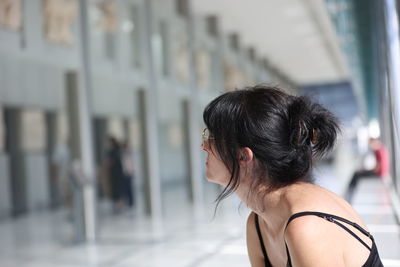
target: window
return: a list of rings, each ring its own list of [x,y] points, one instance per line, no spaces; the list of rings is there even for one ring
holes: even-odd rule
[[[104,46],[104,55],[107,59],[111,60],[115,60],[116,44],[116,34],[118,27],[118,16],[117,9],[115,1],[105,1],[98,3],[97,7],[99,8],[100,14],[99,18],[97,22],[97,26],[104,32],[103,38]]]
[[[157,70],[165,76],[169,75],[169,56],[168,33],[168,29],[167,24],[163,21],[162,20],[159,24],[159,28],[158,32],[153,35],[152,41],[152,45],[154,53],[154,58],[157,66]]]
[[[177,79],[183,83],[187,83],[189,80],[189,56],[188,43],[187,36],[183,33],[173,39],[175,40],[177,44],[177,48],[175,52],[174,61],[174,65]]]
[[[43,151],[46,146],[46,128],[44,114],[40,111],[26,110],[21,112],[22,120],[22,146],[25,151]]]
[[[129,20],[125,23],[124,28],[125,31],[129,34],[131,62],[132,66],[139,68],[141,65],[141,45],[140,40],[141,42],[140,36],[141,32],[140,31],[141,27],[140,22],[139,12],[137,7],[133,5],[130,7],[129,14]]]
[[[196,63],[197,83],[197,84],[199,88],[207,90],[210,86],[210,76],[211,72],[210,71],[210,67],[211,61],[209,53],[205,50],[198,50],[195,55],[196,57]]]

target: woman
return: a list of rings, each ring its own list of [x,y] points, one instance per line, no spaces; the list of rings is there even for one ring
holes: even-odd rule
[[[210,181],[226,187],[217,200],[222,199],[234,191],[252,211],[247,222],[247,244],[250,261],[253,267],[271,266],[382,266],[373,238],[366,230],[366,226],[350,205],[337,195],[312,183],[310,173],[314,159],[324,155],[332,149],[339,129],[336,119],[331,113],[318,104],[310,102],[307,98],[288,95],[279,89],[261,86],[226,93],[213,100],[205,109],[203,116],[207,128],[204,130],[202,148],[207,152],[206,177]]]

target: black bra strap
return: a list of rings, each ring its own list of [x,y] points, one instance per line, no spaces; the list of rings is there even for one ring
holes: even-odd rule
[[[342,228],[350,234],[355,238],[369,250],[371,251],[371,249],[363,240],[347,227],[341,223],[333,219],[332,221],[330,220],[328,220],[336,224]]]
[[[286,240],[285,243],[287,257],[287,266],[292,266],[291,259],[288,247],[286,243]]]
[[[299,213],[293,214],[289,219],[286,225],[286,228],[291,221],[301,216],[314,215],[322,218],[336,224],[345,230],[355,238],[361,243],[368,249],[371,250],[371,248],[357,235],[347,227],[338,221],[341,221],[350,225],[354,227],[362,233],[367,236],[373,240],[373,238],[368,231],[367,231],[357,224],[346,219],[335,215],[319,212],[301,212]]]
[[[260,244],[264,258],[265,266],[272,266],[267,255],[265,246],[263,241],[261,232],[259,222],[258,216],[259,215],[255,214],[255,224],[257,232],[259,238]]]

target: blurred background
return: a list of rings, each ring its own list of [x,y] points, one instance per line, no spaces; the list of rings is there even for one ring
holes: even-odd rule
[[[203,124],[202,111],[208,102],[223,92],[262,83],[281,87],[293,94],[307,94],[330,109],[340,118],[343,131],[335,151],[315,167],[317,183],[345,197],[355,170],[373,169],[381,160],[369,146],[369,138],[379,138],[390,163],[385,174],[379,173],[372,179],[360,179],[350,200],[375,237],[385,266],[400,266],[400,164],[400,112],[399,1],[392,0],[120,0],[0,0],[0,266],[249,266],[245,242],[245,221],[249,211],[235,196],[223,201],[214,215],[215,200],[222,188],[204,180],[204,152],[200,149]]]

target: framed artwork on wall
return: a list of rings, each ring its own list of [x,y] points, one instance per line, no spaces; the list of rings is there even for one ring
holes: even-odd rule
[[[6,29],[7,30],[18,31],[21,29],[22,23],[22,17],[21,0],[1,0],[0,3],[0,28]]]
[[[78,16],[78,2],[75,0],[43,0],[42,2],[44,37],[47,41],[54,44],[65,45],[72,45],[74,42],[74,38],[73,25],[76,21]]]

